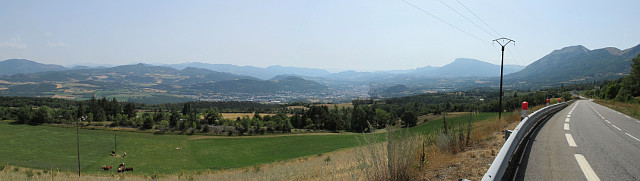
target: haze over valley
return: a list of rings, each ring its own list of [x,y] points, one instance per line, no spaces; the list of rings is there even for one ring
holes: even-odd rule
[[[162,65],[138,64],[104,67],[88,67],[84,66],[68,67],[51,64],[42,64],[31,60],[19,59],[11,59],[0,62],[1,71],[0,95],[50,97],[83,100],[94,96],[105,97],[114,97],[135,102],[154,103],[179,102],[192,100],[221,101],[290,102],[349,102],[353,99],[384,98],[430,93],[461,91],[481,87],[497,88],[500,66],[478,60],[466,58],[459,58],[441,67],[428,66],[412,69],[369,72],[347,71],[332,73],[326,70],[300,67],[271,66],[264,68],[223,64],[211,64],[198,62]],[[536,89],[563,84],[572,84],[615,79],[628,74],[631,59],[640,52],[640,47],[636,46],[623,50],[615,48],[606,48],[590,50],[582,46],[572,46],[556,50],[527,66],[506,65],[504,69],[506,89]]]

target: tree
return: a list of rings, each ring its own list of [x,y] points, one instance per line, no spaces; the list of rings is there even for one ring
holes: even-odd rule
[[[607,87],[606,91],[604,93],[604,97],[602,98],[609,99],[614,99],[617,95],[620,89],[620,86],[616,83],[611,81]]]
[[[106,98],[104,98],[99,100],[98,101],[94,95],[90,101],[89,108],[89,112],[92,113],[93,117],[93,119],[89,119],[89,120],[94,121],[105,121],[106,119],[106,115],[105,111],[104,106],[107,102]]]
[[[17,109],[16,114],[17,122],[20,123],[29,124],[33,116],[33,111],[31,107],[27,106],[23,106],[23,107]]]
[[[326,129],[336,132],[339,130],[340,130],[344,129],[343,122],[344,122],[342,117],[340,113],[340,111],[336,105],[334,105],[334,108],[329,111],[328,119],[326,123],[325,124]],[[293,124],[294,122],[293,117],[292,116],[291,121]]]
[[[99,108],[95,114],[94,112],[94,121],[103,122],[101,121],[106,121],[106,113],[103,109]]]
[[[364,107],[368,107],[364,105],[361,105],[357,102],[355,102],[352,115],[351,123],[351,127],[352,131],[356,132],[360,132],[371,131],[367,128],[369,127],[367,117],[367,112]]]
[[[170,128],[169,126],[169,122],[167,120],[163,120],[159,122],[157,126],[157,129],[165,131],[165,130],[169,130]]]
[[[293,127],[288,117],[283,113],[279,113],[273,117],[276,123],[277,130],[279,130],[285,132],[291,132],[291,130]]]
[[[161,108],[158,112],[155,112],[153,117],[154,123],[158,123],[163,120],[165,120],[165,115],[163,111],[162,110]]]
[[[80,119],[85,116],[85,111],[84,107],[82,103],[80,103],[76,111],[76,119]]]
[[[136,115],[135,106],[131,103],[127,103],[124,108],[124,114],[126,114],[128,118],[132,118],[136,117]]]
[[[375,109],[375,118],[376,128],[380,129],[385,127],[385,126],[391,122],[391,115],[387,112],[385,110],[379,109]]]
[[[635,97],[640,96],[640,53],[637,57],[632,59],[631,69],[630,74],[623,78],[623,84],[621,92],[623,91],[623,90],[628,92],[632,97]]]
[[[181,115],[176,111],[173,111],[170,117],[169,122],[169,127],[172,128],[177,128],[179,120],[181,119]]]
[[[240,131],[239,135],[243,135],[244,133],[249,131],[250,129],[250,124],[251,118],[249,118],[249,116],[244,115],[246,116],[242,116],[242,118],[238,117],[236,121],[238,123],[240,123],[241,128],[238,129],[239,133]]]
[[[189,102],[185,103],[184,103],[183,107],[182,112],[183,115],[187,115],[191,113],[191,106]]]
[[[297,113],[293,115],[290,119],[292,124],[295,128],[302,129],[305,127],[305,123],[302,118],[300,114]]]
[[[144,129],[151,129],[153,126],[153,120],[150,116],[146,116],[145,115],[144,120],[142,127]]]
[[[406,127],[411,127],[416,126],[417,122],[417,118],[415,114],[409,110],[402,115],[401,119]]]
[[[206,119],[207,124],[218,124],[215,122],[219,122],[219,121],[222,117],[222,115],[214,108],[210,108],[207,112],[205,116],[205,121]],[[255,115],[254,116],[255,118]]]
[[[107,114],[113,115],[111,116],[116,116],[116,115],[121,113],[122,111],[122,109],[116,98],[114,97],[111,102],[110,107],[111,112]]]
[[[47,106],[41,106],[36,112],[32,120],[34,120],[29,124],[41,124],[50,122],[53,118],[52,115],[51,111],[52,112],[51,108]]]

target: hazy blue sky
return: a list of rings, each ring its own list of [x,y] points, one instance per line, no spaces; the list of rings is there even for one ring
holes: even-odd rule
[[[278,65],[323,68],[333,70],[375,70],[408,69],[430,65],[442,66],[460,57],[473,58],[497,64],[501,62],[498,46],[490,41],[499,36],[463,7],[460,2],[470,9],[501,35],[516,40],[515,46],[509,46],[505,55],[505,64],[527,65],[556,49],[579,44],[593,49],[611,46],[626,49],[640,44],[640,18],[638,9],[640,1],[634,0],[571,0],[492,0],[405,0],[468,33],[454,28],[400,0],[310,0],[156,1],[131,0],[123,1],[4,1],[0,2],[0,59],[23,58],[45,63],[68,65],[81,63],[108,64],[201,62],[259,66]],[[484,29],[480,29],[447,7],[444,2]]]

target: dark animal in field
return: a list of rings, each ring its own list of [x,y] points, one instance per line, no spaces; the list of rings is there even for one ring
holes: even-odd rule
[[[135,169],[132,167],[127,167],[129,168],[125,168],[125,171],[132,171]]]
[[[116,152],[112,150],[111,153],[113,154],[117,153]]]
[[[113,166],[102,166],[102,170],[109,170],[113,168]]]
[[[117,172],[124,172],[125,170],[125,168],[123,167],[119,167],[117,170]]]
[[[121,163],[120,162],[119,167],[124,167],[125,165],[125,163]]]
[[[126,157],[126,152],[123,152],[123,157]]]

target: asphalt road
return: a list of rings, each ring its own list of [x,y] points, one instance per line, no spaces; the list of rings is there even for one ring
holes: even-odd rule
[[[536,130],[532,134],[532,138],[523,154],[521,163],[516,176],[516,180],[615,180],[640,180],[640,121],[603,106],[594,103],[588,100],[579,100],[558,113],[545,122]]]

